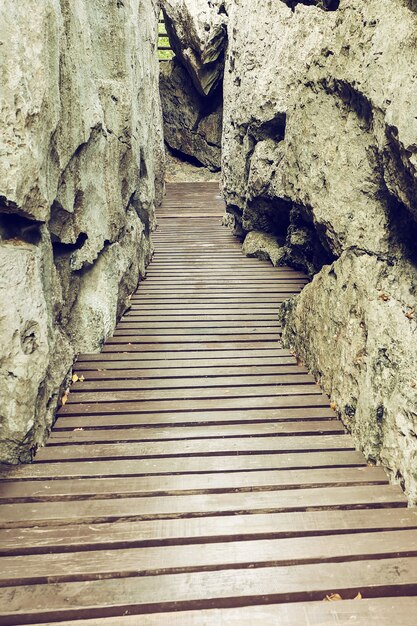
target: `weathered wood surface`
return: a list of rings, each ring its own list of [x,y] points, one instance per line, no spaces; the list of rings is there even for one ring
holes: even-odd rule
[[[147,277],[131,300],[131,306],[100,354],[81,354],[75,370],[82,379],[73,385],[66,405],[62,407],[47,446],[38,453],[35,464],[3,471],[0,481],[0,625],[158,626],[162,625],[203,626],[276,624],[280,626],[415,625],[417,606],[417,510],[408,509],[400,488],[389,485],[383,469],[368,466],[330,407],[329,401],[305,369],[279,342],[278,303],[301,289],[307,280],[301,273],[242,256],[239,243],[221,225],[223,207],[215,184],[172,184],[159,215],[160,226],[155,235],[156,252]],[[330,593],[340,593],[343,601],[322,602]],[[351,600],[360,592],[364,600]]]

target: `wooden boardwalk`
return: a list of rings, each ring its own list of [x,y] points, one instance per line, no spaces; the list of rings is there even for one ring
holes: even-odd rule
[[[155,258],[128,311],[100,354],[81,354],[75,371],[86,380],[74,383],[67,403],[61,410],[47,446],[38,452],[35,464],[3,472],[0,484],[0,625],[47,624],[78,624],[82,626],[216,626],[221,625],[334,626],[417,626],[417,511],[408,509],[400,488],[389,485],[382,469],[368,466],[329,406],[329,401],[311,377],[279,343],[278,303],[300,290],[306,281],[301,273],[242,256],[239,244],[221,224],[223,207],[213,184],[172,185],[159,216]],[[339,593],[343,600],[322,602],[331,593]]]

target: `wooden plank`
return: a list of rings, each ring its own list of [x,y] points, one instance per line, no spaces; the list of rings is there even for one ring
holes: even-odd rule
[[[83,391],[82,389],[70,394],[68,398],[68,403],[89,403],[98,401],[103,402],[121,402],[142,400],[147,401],[159,401],[163,402],[174,399],[185,400],[197,399],[244,398],[255,397],[259,398],[281,396],[322,395],[321,389],[308,377],[309,382],[302,384],[280,384],[270,385],[240,386],[197,387],[146,389],[137,388],[125,390],[116,389],[109,391],[100,390],[98,399],[97,391]]]
[[[200,358],[196,359],[195,357],[185,358],[160,359],[157,352],[149,359],[142,359],[143,355],[127,354],[119,354],[114,357],[108,354],[105,356],[97,354],[84,355],[77,363],[76,367],[77,371],[85,370],[97,371],[97,369],[117,369],[121,370],[126,369],[153,369],[158,368],[162,373],[166,370],[170,370],[196,368],[196,371],[201,371],[201,368],[214,370],[229,367],[247,367],[260,366],[275,367],[283,365],[296,365],[296,360],[292,355],[276,356],[272,358],[247,356],[243,359],[240,357],[222,358],[221,360],[214,358]]]
[[[407,502],[401,489],[383,485],[367,486],[357,485],[353,486],[299,489],[295,490],[239,492],[214,494],[169,496],[110,499],[66,501],[64,507],[59,503],[51,502],[4,504],[0,505],[0,528],[40,526],[50,524],[85,523],[94,523],[127,519],[161,519],[244,514],[253,513],[292,512],[314,510],[364,508],[368,509],[402,507],[407,507]]]
[[[261,281],[288,282],[310,280],[303,272],[290,269],[277,268],[273,266],[267,261],[263,262],[245,257],[241,255],[232,255],[230,261],[241,261],[247,266],[243,272],[233,272],[229,270],[228,273],[233,281],[239,281],[245,284],[245,279],[253,280],[258,277]],[[152,279],[158,281],[166,280],[167,275],[174,276],[178,276],[179,280],[183,280],[189,274],[190,278],[197,280],[201,279],[213,282],[218,275],[215,270],[209,271],[207,266],[213,261],[217,266],[217,259],[211,253],[210,258],[205,258],[204,263],[199,266],[192,267],[178,272],[169,265],[170,258],[175,264],[177,260],[181,261],[181,257],[176,257],[172,253],[165,258],[161,255],[158,259],[158,266],[162,263],[167,267],[157,269],[153,262],[146,268],[146,280]],[[229,263],[229,257],[225,261],[226,265]],[[187,260],[182,257],[182,261]]]
[[[139,614],[160,611],[165,612],[181,610],[235,607],[270,603],[321,600],[329,593],[338,592],[342,597],[353,598],[360,592],[366,597],[411,595],[417,589],[417,557],[330,563],[325,566],[315,564],[208,572],[166,575],[68,583],[51,583],[47,585],[37,585],[29,589],[22,587],[11,587],[0,590],[0,625],[11,626],[37,621],[48,621],[52,618],[66,620],[85,618],[117,616],[129,613]]]
[[[209,343],[214,342],[222,343],[249,342],[258,341],[263,342],[270,341],[277,342],[279,338],[279,332],[275,331],[271,333],[265,332],[247,332],[243,334],[234,334],[230,331],[226,334],[187,334],[189,333],[179,334],[179,333],[168,335],[159,334],[149,335],[134,333],[126,335],[119,335],[108,338],[106,345],[135,344],[145,344],[147,349],[149,349],[148,344],[154,344],[179,343],[185,347],[190,343]]]
[[[180,353],[185,353],[191,358],[195,358],[214,355],[219,358],[240,355],[244,359],[244,353],[250,352],[250,356],[276,356],[285,355],[277,339],[266,341],[260,339],[259,341],[223,342],[213,342],[209,341],[197,342],[189,342],[186,347],[180,342],[176,343],[172,342],[163,342],[156,344],[148,344],[144,346],[132,344],[125,344],[121,347],[116,344],[105,344],[103,348],[102,355],[108,358],[107,353],[140,353],[144,359],[149,358],[145,355],[155,352],[163,353],[162,358],[166,358],[175,352]]]
[[[189,424],[193,425],[204,424],[208,425],[257,423],[280,422],[296,421],[306,423],[320,419],[335,421],[336,417],[333,411],[328,407],[308,408],[299,408],[250,410],[211,411],[163,413],[115,413],[107,415],[96,414],[89,416],[84,414],[72,416],[60,413],[57,421],[54,426],[56,430],[94,427],[99,428],[141,426],[139,425],[152,426],[174,425],[178,426]]]
[[[211,337],[217,337],[221,336],[228,340],[232,339],[237,336],[241,336],[246,333],[253,337],[267,338],[272,335],[275,339],[279,339],[282,331],[281,326],[268,321],[268,325],[262,326],[262,321],[259,327],[244,327],[240,328],[237,321],[234,329],[233,326],[223,327],[193,327],[191,322],[177,322],[175,327],[172,325],[165,328],[160,328],[154,323],[149,325],[149,327],[144,326],[139,322],[126,322],[124,324],[120,324],[112,336],[121,342],[123,338],[130,342],[132,338],[137,341],[138,339],[144,342],[150,337],[162,339],[166,342],[168,337],[173,338],[177,336],[187,336],[188,340],[198,341],[202,336]]]
[[[145,327],[150,327],[154,324],[159,328],[174,326],[177,328],[176,323],[186,325],[190,328],[205,327],[215,328],[226,327],[237,324],[238,327],[265,326],[271,325],[280,326],[276,316],[272,313],[260,313],[253,315],[244,312],[226,313],[216,312],[218,313],[202,314],[197,321],[194,315],[185,312],[176,314],[167,312],[166,314],[161,313],[147,314],[135,314],[131,313],[124,316],[118,326],[118,328],[123,328],[132,324],[138,323]]]
[[[258,306],[267,304],[271,306],[278,305],[294,295],[295,291],[289,291],[285,293],[275,294],[243,295],[235,296],[232,294],[222,294],[214,295],[194,293],[188,297],[182,297],[174,294],[168,297],[163,294],[159,296],[148,296],[144,295],[138,300],[138,304],[157,304],[186,305],[210,303],[214,306],[219,305],[225,306],[231,304],[235,304],[242,308],[244,304],[256,303]],[[132,307],[136,304],[132,302]]]
[[[201,353],[195,350],[185,350],[187,360],[190,361],[201,357],[203,361],[207,362],[208,360],[213,359],[213,365],[220,364],[218,359],[235,359],[244,358],[246,363],[248,358],[252,364],[255,357],[263,357],[267,364],[278,364],[281,357],[292,359],[292,363],[296,363],[294,356],[287,350],[280,348],[270,348],[260,349],[258,348],[250,350],[249,349],[237,351],[229,350],[205,350],[205,356],[202,357]],[[79,363],[96,361],[129,360],[139,360],[144,361],[149,359],[175,360],[176,361],[181,360],[181,356],[176,355],[170,359],[168,355],[158,356],[158,354],[151,355],[147,358],[148,351],[138,354],[128,354],[125,352],[121,352],[114,354],[80,354],[77,361]],[[216,358],[211,357],[213,352]],[[255,364],[260,364],[257,360]]]
[[[187,306],[182,302],[174,304],[166,302],[164,305],[160,303],[151,305],[144,302],[139,304],[132,304],[129,310],[133,312],[148,311],[174,311],[178,314],[178,311],[183,311],[189,314],[196,312],[201,312],[210,313],[215,311],[224,310],[230,314],[237,312],[242,313],[248,310],[248,307],[241,303],[237,302],[228,302],[226,307],[224,303],[207,303],[196,302],[191,306]],[[277,315],[276,303],[253,302],[250,308],[253,312],[270,313]],[[221,307],[217,306],[221,304]]]
[[[154,441],[125,443],[121,444],[117,443],[92,445],[85,444],[63,445],[54,445],[50,443],[38,453],[38,462],[71,460],[125,458],[155,457],[193,455],[245,454],[261,453],[266,454],[277,454],[294,451],[300,452],[317,450],[349,450],[354,449],[351,437],[343,434],[331,434],[333,435],[301,436],[279,436],[240,438],[183,440],[179,441]]]
[[[105,402],[98,400],[94,403],[68,403],[60,409],[60,415],[81,415],[133,413],[169,413],[189,411],[194,412],[200,411],[239,410],[242,405],[242,398],[235,398],[222,398],[194,399],[191,403],[189,399],[163,400],[145,400],[137,401],[133,400],[122,402]],[[245,406],[250,409],[262,410],[271,408],[322,407],[328,407],[328,399],[325,395],[312,394],[308,395],[251,397],[245,397]]]
[[[181,519],[135,521],[89,525],[83,524],[34,528],[9,528],[0,530],[0,555],[5,556],[100,549],[166,545],[189,545],[222,541],[244,541],[252,539],[264,539],[336,535],[342,543],[347,535],[354,541],[353,533],[392,530],[417,529],[417,513],[415,509],[384,508],[375,510],[359,509],[312,511],[211,517],[189,518],[186,523]]]
[[[249,276],[244,280],[239,280],[235,278],[230,278],[230,287],[243,291],[255,289],[258,287],[267,288],[272,288],[291,289],[307,283],[307,279],[290,277],[260,276],[253,277]],[[194,288],[203,289],[215,289],[219,290],[219,283],[214,276],[190,276],[188,281],[186,276],[178,278],[178,286],[181,290],[186,289],[190,290]],[[148,276],[142,283],[142,289],[149,289],[172,290],[174,286],[168,280],[161,277],[156,278]]]
[[[131,305],[129,309],[132,315],[149,314],[149,311],[155,312],[157,315],[160,310],[169,313],[173,311],[177,314],[184,312],[189,315],[202,313],[211,314],[224,308],[226,313],[233,314],[237,312],[241,314],[248,310],[245,305],[234,302],[227,303],[226,307],[223,302],[219,308],[218,304],[206,302],[207,303],[196,302],[192,305],[178,304],[174,305],[168,302],[164,305],[160,303],[151,305],[144,302],[143,303]],[[277,315],[276,303],[255,303],[249,307],[260,313],[267,314],[267,313]]]
[[[313,471],[309,470],[269,470],[220,474],[173,475],[113,478],[93,478],[76,481],[57,479],[47,481],[35,480],[0,481],[0,503],[15,501],[23,502],[63,500],[75,499],[87,496],[92,497],[138,497],[146,495],[179,495],[205,493],[220,493],[232,490],[246,491],[263,490],[278,490],[296,488],[335,486],[347,486],[351,484],[388,484],[388,479],[382,468],[364,467],[333,468],[331,472],[327,469],[317,468]]]
[[[132,301],[142,300],[144,296],[150,295],[154,296],[159,295],[163,295],[167,296],[172,294],[185,295],[195,293],[203,292],[211,297],[217,295],[225,295],[224,290],[220,289],[218,285],[199,284],[168,285],[162,286],[154,285],[149,281],[144,282],[141,293],[132,297]],[[228,284],[227,295],[239,295],[264,294],[287,293],[295,291],[305,283],[277,283],[273,284],[267,283],[260,283],[256,285],[247,284],[247,286]]]
[[[174,551],[171,547],[148,547],[92,551],[49,555],[37,555],[21,557],[0,557],[0,587],[19,585],[53,583],[120,577],[161,575],[208,571],[243,570],[249,567],[277,567],[316,563],[321,564],[365,559],[387,559],[395,557],[417,557],[417,530],[404,530],[375,533],[357,533],[340,540],[340,536],[318,537],[305,537],[264,540],[248,540],[244,542],[204,543],[197,546],[177,545]]]
[[[273,320],[259,321],[218,321],[213,320],[209,327],[207,322],[197,322],[182,320],[175,322],[166,321],[162,322],[155,321],[146,322],[140,321],[126,321],[119,323],[117,328],[114,333],[114,336],[146,336],[158,334],[159,336],[174,335],[180,335],[186,332],[188,336],[193,335],[219,334],[224,335],[249,333],[253,334],[278,333],[281,329],[281,325],[277,322]]]
[[[143,441],[152,440],[177,440],[199,438],[249,437],[279,435],[285,436],[290,435],[296,435],[311,436],[335,433],[344,433],[343,425],[337,420],[320,421],[269,423],[254,424],[250,423],[242,425],[214,425],[188,426],[150,427],[135,428],[85,429],[75,431],[71,429],[63,431],[56,428],[49,438],[49,443],[53,444],[64,443],[102,443]],[[65,419],[61,419],[59,424],[60,428],[65,428]]]
[[[244,305],[240,306],[235,303],[231,303],[226,307],[217,307],[213,304],[205,307],[199,303],[190,306],[180,305],[174,309],[168,303],[165,308],[161,308],[161,305],[155,305],[155,309],[144,303],[136,304],[130,304],[130,308],[126,312],[125,318],[136,316],[155,316],[170,319],[174,316],[178,316],[182,318],[194,315],[195,319],[195,312],[208,317],[226,315],[225,319],[231,319],[237,316],[251,320],[262,319],[260,316],[272,316],[276,321],[277,317],[277,310],[275,304],[264,304],[260,303],[259,306],[251,306],[249,310]],[[145,312],[140,312],[142,308]]]
[[[262,605],[228,609],[210,609],[195,611],[177,611],[173,613],[155,613],[151,615],[140,615],[140,626],[159,626],[163,624],[173,626],[263,626],[267,624],[275,624],[281,626],[349,626],[369,626],[374,624],[380,626],[394,626],[397,622],[404,626],[415,626],[415,615],[417,611],[417,598],[399,597],[364,599],[360,602],[353,600],[346,600],[342,602],[304,602]],[[117,616],[119,617],[99,618],[77,621],[77,626],[138,626],[138,616]],[[60,626],[74,626],[74,622],[60,622]],[[37,626],[51,626],[49,623]]]
[[[213,367],[177,368],[155,369],[143,369],[121,370],[114,369],[98,370],[75,369],[78,375],[84,377],[86,382],[100,380],[134,379],[143,381],[148,380],[155,380],[162,381],[166,379],[176,380],[176,378],[193,381],[195,376],[204,377],[208,385],[214,380],[225,377],[234,377],[238,376],[240,380],[246,378],[250,379],[254,377],[275,375],[275,380],[278,381],[283,377],[289,375],[302,376],[307,373],[307,370],[297,365],[288,365],[264,366],[260,365],[248,366],[243,365],[227,367],[221,366],[217,368]]]
[[[362,453],[352,450],[345,451],[305,452],[301,454],[297,452],[273,455],[269,454],[224,456],[183,457],[151,458],[112,460],[101,461],[97,459],[90,461],[84,459],[78,463],[64,461],[54,462],[38,463],[19,467],[7,468],[1,472],[2,479],[33,479],[56,478],[77,479],[83,477],[126,476],[153,475],[158,474],[162,475],[178,473],[185,474],[218,473],[256,470],[263,469],[273,470],[315,468],[355,467],[365,465],[365,459]]]
[[[241,377],[237,376],[222,377],[220,376],[208,378],[194,377],[183,378],[183,377],[142,380],[137,375],[134,380],[115,380],[109,377],[109,380],[89,381],[88,378],[83,382],[79,381],[71,386],[71,394],[89,391],[108,390],[151,389],[196,388],[215,389],[219,387],[224,387],[228,388],[235,387],[260,386],[263,390],[264,386],[291,385],[315,384],[310,374],[304,374],[298,370],[294,373],[290,374],[266,375],[262,376],[250,375]]]
[[[251,291],[258,288],[269,288],[291,289],[305,284],[306,280],[289,278],[277,280],[273,277],[262,277],[248,278],[242,281],[231,278],[229,286],[240,291]],[[190,291],[194,289],[214,289],[219,290],[219,283],[215,278],[192,277],[193,276],[185,277],[178,279],[177,284],[180,291]],[[167,279],[148,277],[142,282],[142,292],[148,290],[158,290],[168,293],[173,290],[172,282]],[[138,292],[137,296],[139,299],[140,295]]]

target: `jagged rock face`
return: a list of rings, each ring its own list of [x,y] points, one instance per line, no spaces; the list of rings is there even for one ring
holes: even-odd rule
[[[295,13],[283,2],[244,1],[240,3],[227,2],[229,42],[226,58],[224,89],[224,112],[222,173],[225,199],[229,210],[244,232],[263,230],[281,238],[286,237],[294,204],[287,191],[286,144],[283,139],[286,132],[287,112],[290,95],[298,88],[303,71],[311,58],[322,46],[335,15],[316,8],[299,7]],[[305,269],[315,269],[320,260],[329,257],[327,252],[316,238],[308,246],[317,251],[314,261],[301,258],[297,247],[288,246],[286,258],[295,257]],[[307,219],[306,226],[300,227],[300,220],[291,225],[291,233],[302,234],[302,239],[310,239],[312,234]],[[314,21],[310,18],[314,11]]]
[[[252,231],[247,234],[242,247],[243,253],[248,257],[256,257],[261,259],[270,261],[275,266],[279,266],[281,263],[285,254],[285,248],[277,238],[267,233],[260,231]]]
[[[414,264],[399,259],[390,266],[373,254],[348,250],[332,265],[325,267],[297,298],[283,305],[282,315],[285,345],[295,351],[313,372],[331,398],[345,423],[360,443],[369,459],[382,462],[407,489],[412,502],[417,502],[416,396],[417,392],[416,327],[414,312],[416,304],[417,274]]]
[[[414,468],[417,452],[416,376],[415,362],[417,261],[415,252],[416,208],[417,121],[414,108],[417,95],[415,41],[417,33],[417,15],[408,2],[401,0],[351,0],[339,4],[246,1],[227,3],[230,39],[225,70],[223,169],[225,196],[235,229],[243,231],[261,230],[286,239],[287,254],[284,260],[318,275],[293,302],[283,307],[284,341],[301,355],[331,396],[346,424],[370,458],[382,461],[404,485],[413,501],[417,499],[417,476]]]
[[[161,199],[163,162],[162,119],[158,93],[158,65],[155,50],[158,10],[156,1],[126,0],[112,3],[99,0],[51,0],[16,3],[6,0],[0,8],[0,26],[2,85],[0,125],[0,289],[3,306],[0,315],[0,461],[13,463],[30,460],[36,447],[43,442],[52,421],[61,386],[78,351],[98,351],[106,337],[112,333],[116,320],[137,284],[151,255],[150,232],[154,225],[154,205]]]
[[[198,160],[201,164],[213,171],[220,170],[221,162],[222,106],[222,99],[220,91],[208,98],[202,97],[194,87],[185,68],[175,59],[161,63],[160,80],[160,90],[164,124],[164,138],[170,148]]]
[[[226,30],[227,16],[225,12],[223,0],[163,0],[162,4],[167,30],[173,50],[187,69],[196,89],[201,95],[206,96],[215,91],[223,78],[224,60],[224,51],[226,43]]]

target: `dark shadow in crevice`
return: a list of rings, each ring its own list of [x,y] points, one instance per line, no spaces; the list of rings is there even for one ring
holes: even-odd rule
[[[19,215],[5,213],[0,215],[0,240],[7,241],[20,241],[34,245],[38,245],[41,239],[41,230],[42,222],[29,219]]]
[[[52,235],[52,244],[54,257],[55,259],[64,257],[71,254],[77,250],[81,249],[87,240],[88,238],[87,234],[82,232],[77,238],[76,242],[72,243],[65,243],[61,242],[58,238]]]
[[[275,116],[270,119],[263,122],[256,123],[249,125],[249,131],[252,137],[258,141],[262,141],[267,139],[271,139],[278,142],[283,140],[285,138],[286,120],[286,113],[282,112],[278,112]]]
[[[329,80],[320,81],[319,84],[327,94],[333,97],[336,96],[345,104],[348,109],[354,111],[357,116],[362,123],[365,131],[371,130],[373,123],[373,107],[371,103],[363,93],[358,90],[346,81],[333,79]]]
[[[294,205],[290,214],[290,224],[287,233],[286,244],[287,254],[285,260],[287,264],[312,276],[319,272],[324,266],[332,264],[336,258],[326,244],[326,238],[324,234],[320,232],[320,226],[314,223],[311,216],[311,209],[307,209],[300,205]]]
[[[417,222],[411,214],[408,208],[396,198],[387,192],[388,196],[387,201],[389,220],[390,236],[393,250],[400,245],[402,256],[403,254],[407,261],[417,268],[417,249],[416,245],[417,237]]]
[[[291,8],[294,12],[296,6],[299,4],[310,6],[315,6],[325,11],[335,11],[339,8],[340,0],[280,0],[285,4]],[[415,0],[411,0],[412,2]]]
[[[404,5],[410,10],[417,13],[417,0],[402,0]]]
[[[400,141],[398,135],[398,129],[393,126],[387,126],[386,131],[387,144],[382,151],[381,156],[381,165],[384,179],[387,183],[388,187],[398,188],[400,196],[403,200],[403,205],[409,206],[409,210],[417,218],[417,190],[415,176],[415,172],[410,160],[413,152],[407,151]],[[384,194],[389,194],[388,189],[384,189]]]
[[[150,236],[151,227],[150,218],[150,214],[148,206],[143,205],[140,200],[140,195],[136,191],[131,194],[126,209],[126,213],[130,210],[134,210],[139,218],[144,227],[144,232],[146,237]],[[119,239],[121,239],[123,235],[119,235]]]
[[[292,206],[292,202],[285,199],[276,197],[272,198],[264,196],[258,196],[251,200],[248,200],[243,213],[243,221],[248,221],[251,227],[250,230],[259,230],[273,235],[277,237],[285,238],[290,222],[290,213]]]
[[[165,142],[166,147],[173,156],[182,161],[190,164],[198,168],[203,168],[205,167],[198,159],[179,150],[173,148],[166,143]]]

